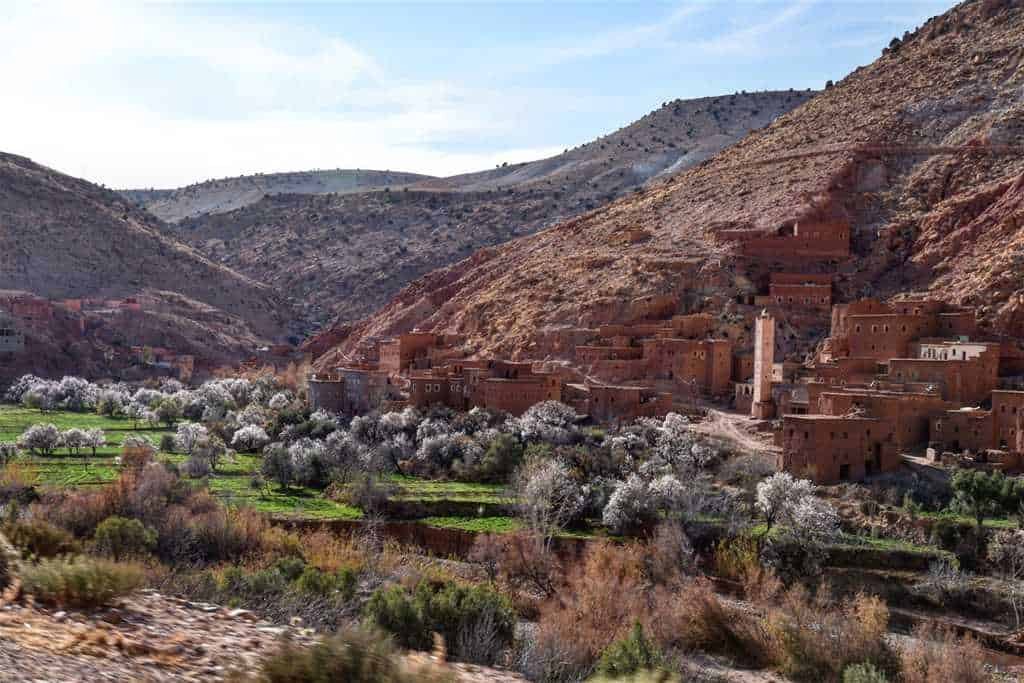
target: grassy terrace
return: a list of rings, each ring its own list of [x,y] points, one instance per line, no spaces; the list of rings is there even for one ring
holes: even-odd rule
[[[464,482],[427,480],[396,474],[388,477],[388,482],[397,487],[398,491],[395,497],[401,500],[419,501],[444,500],[477,503],[506,503],[511,501],[506,486],[502,485]]]
[[[130,419],[105,417],[94,414],[59,411],[46,412],[3,404],[0,408],[0,442],[14,442],[31,424],[51,423],[63,430],[75,427],[104,429],[108,443],[93,456],[88,448],[79,455],[69,455],[62,449],[49,456],[24,455],[17,468],[32,482],[40,486],[77,487],[97,486],[114,480],[120,471],[114,460],[119,456],[124,438],[130,435],[142,436],[158,446],[161,436],[174,431],[162,428],[152,429],[141,423],[135,425]],[[251,483],[260,466],[260,457],[239,453],[233,460],[221,462],[208,481],[210,491],[231,505],[248,505],[268,514],[310,519],[359,519],[363,513],[357,508],[325,498],[320,491],[299,487],[291,487],[281,492],[274,484],[253,489]],[[475,503],[504,503],[509,501],[504,486],[498,485],[424,480],[400,475],[392,475],[387,480],[397,488],[396,499],[410,501],[451,501]],[[480,518],[438,517],[424,521],[435,526],[481,530],[513,530],[517,522],[511,517],[486,517]],[[181,464],[186,460],[186,455],[162,452],[157,455],[160,460]]]

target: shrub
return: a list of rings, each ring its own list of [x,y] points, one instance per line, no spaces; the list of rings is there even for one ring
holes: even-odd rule
[[[3,467],[16,460],[20,452],[16,443],[6,443],[0,442],[0,467]]]
[[[191,456],[183,463],[182,470],[185,476],[194,479],[200,479],[209,476],[212,472],[212,465],[208,459],[195,456]]]
[[[524,451],[522,444],[513,436],[509,434],[499,434],[490,443],[482,458],[473,471],[467,474],[467,477],[480,481],[489,482],[506,482],[522,462]]]
[[[436,669],[423,668],[408,672],[403,665],[401,657],[389,639],[374,631],[361,629],[347,629],[308,648],[300,648],[288,641],[283,642],[279,650],[264,661],[258,680],[268,683],[319,683],[329,681],[344,681],[350,683],[412,683],[416,681],[435,683],[452,680],[451,677]]]
[[[830,604],[820,591],[816,599],[809,596],[806,590],[798,586],[786,592],[779,607],[768,612],[767,625],[773,658],[782,673],[797,680],[838,679],[847,665],[858,663],[869,663],[884,669],[894,668],[894,658],[885,641],[889,614],[886,605],[878,598],[860,595],[841,605]]]
[[[364,609],[364,613],[370,623],[393,634],[401,645],[415,649],[426,649],[431,646],[432,633],[439,633],[453,650],[454,657],[461,659],[471,658],[477,663],[492,663],[499,653],[511,643],[514,630],[515,616],[511,606],[505,598],[486,586],[467,587],[450,581],[438,583],[420,581],[411,595],[401,587],[394,586],[377,590]],[[481,639],[490,645],[486,648],[477,648]]]
[[[346,568],[336,573],[325,572],[315,567],[307,566],[295,580],[296,586],[301,592],[317,595],[328,595],[336,591],[340,594],[345,601],[350,600],[354,595],[358,577],[355,571]]]
[[[138,567],[106,560],[79,556],[75,557],[48,558],[35,563],[26,564],[21,567],[22,590],[41,602],[63,606],[79,608],[91,608],[106,605],[116,598],[126,595],[140,586],[143,580],[143,573]]]
[[[888,683],[889,681],[885,674],[869,662],[864,664],[855,664],[847,666],[844,670],[842,679],[843,683]]]
[[[929,683],[935,681],[955,681],[959,683],[986,683],[992,679],[985,670],[983,648],[972,638],[959,639],[953,631],[932,624],[918,626],[913,632],[913,641],[900,649],[901,680],[905,683]]]
[[[118,516],[112,516],[100,523],[96,530],[94,539],[97,552],[110,556],[116,561],[133,557],[139,557],[150,554],[156,546],[157,534],[154,530],[147,528],[138,519],[129,519]]]
[[[41,519],[29,519],[18,521],[12,521],[5,524],[2,530],[12,545],[19,549],[25,558],[46,558],[79,552],[79,545],[70,533]]]
[[[176,443],[175,437],[168,433],[164,433],[161,437],[159,444],[159,450],[166,453],[172,453],[175,451]]]
[[[636,622],[628,637],[615,642],[606,648],[602,654],[598,667],[598,673],[609,677],[615,678],[635,673],[641,670],[654,668],[661,662],[661,655],[656,646],[647,637],[640,623]]]

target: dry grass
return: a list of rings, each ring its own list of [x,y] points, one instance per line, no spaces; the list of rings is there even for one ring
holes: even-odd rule
[[[972,638],[959,639],[953,631],[932,624],[919,626],[912,632],[916,642],[901,649],[900,656],[903,683],[930,683],[940,681],[955,681],[959,683],[986,683],[992,680],[983,665],[983,648]]]

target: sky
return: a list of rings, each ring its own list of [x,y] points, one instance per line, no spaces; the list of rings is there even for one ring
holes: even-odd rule
[[[32,2],[1,0],[0,17],[0,151],[24,155],[53,168],[112,187],[176,187],[215,178],[265,172],[336,168],[370,168],[447,175],[549,156],[622,127],[669,100],[757,90],[819,88],[876,59],[890,39],[949,9],[953,0],[779,0],[644,2],[279,3],[259,2],[194,3]]]

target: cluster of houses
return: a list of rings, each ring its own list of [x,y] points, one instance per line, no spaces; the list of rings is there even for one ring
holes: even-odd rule
[[[1010,470],[1024,466],[1024,393],[1014,383],[1024,372],[1024,351],[1013,341],[979,341],[974,311],[926,299],[862,300],[833,306],[831,276],[776,273],[769,278],[768,293],[749,301],[760,308],[751,340],[706,313],[673,315],[674,302],[655,302],[662,319],[561,330],[561,355],[572,361],[515,361],[466,357],[459,336],[417,331],[367,343],[359,355],[331,372],[312,375],[308,386],[313,407],[351,413],[439,405],[461,410],[480,407],[518,415],[540,401],[558,400],[602,423],[622,422],[694,406],[699,397],[725,404],[775,427],[779,469],[822,483],[851,481],[897,469],[905,453]],[[810,360],[777,362],[776,317],[780,311],[801,311],[831,322],[831,332]]]
[[[777,468],[826,484],[859,479],[898,468],[904,454],[920,453],[937,460],[1012,470],[1024,465],[1024,391],[1014,390],[1024,367],[1016,341],[978,341],[974,311],[923,299],[905,299],[888,302],[867,299],[832,307],[831,333],[812,361],[791,367],[775,362],[775,320],[766,309],[756,320],[753,381],[735,385],[735,407],[759,419],[778,418],[774,441],[781,447]]]

